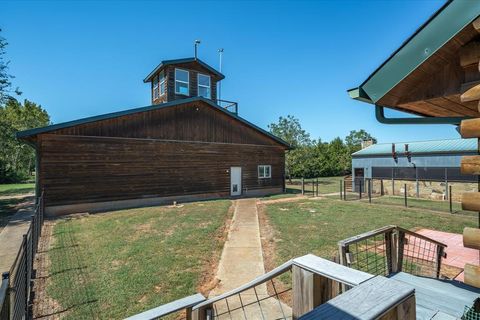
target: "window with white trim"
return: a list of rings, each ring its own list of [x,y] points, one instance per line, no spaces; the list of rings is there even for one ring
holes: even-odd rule
[[[202,74],[199,73],[197,77],[198,83],[198,96],[199,96],[210,99],[211,97],[211,83],[210,76]]]
[[[175,69],[175,93],[178,94],[185,95],[189,95],[189,72],[186,70],[179,69]]]
[[[271,178],[271,165],[259,165],[258,168],[258,177],[262,179],[267,178]]]
[[[153,79],[153,98],[154,100],[159,98],[159,87],[158,76],[155,76]]]
[[[159,95],[162,96],[166,93],[165,83],[166,81],[165,74],[163,70],[159,75]]]

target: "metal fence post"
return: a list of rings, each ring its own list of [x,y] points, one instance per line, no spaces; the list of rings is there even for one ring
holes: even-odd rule
[[[450,213],[453,213],[452,204],[452,187],[450,184],[449,189],[449,207]]]
[[[360,180],[359,185],[359,199],[362,199],[362,184],[363,184],[361,180],[359,179]]]
[[[24,269],[25,267],[24,274],[24,278],[25,276],[24,283],[24,306],[25,318],[28,318],[28,302],[29,276],[28,274],[29,270],[28,248],[29,247],[28,242],[28,238],[27,234],[23,234],[23,241],[24,245],[23,250],[23,254],[25,258],[24,261]]]
[[[344,181],[340,180],[340,198],[342,201],[343,197],[343,193],[342,195],[343,187],[343,183],[342,182]]]
[[[4,272],[2,275],[0,286],[0,319],[5,320],[9,320],[10,318],[10,303],[11,305],[10,298],[10,276],[9,272]]]
[[[318,198],[319,194],[319,181],[317,177],[316,179],[316,195]]]
[[[347,182],[343,181],[343,195],[345,202],[347,198],[346,191],[347,193],[346,188],[346,183]]]
[[[405,207],[407,207],[407,184],[404,184],[404,197]]]
[[[301,190],[303,192],[301,192],[303,196],[305,193],[304,183],[304,179],[302,176],[301,183]]]

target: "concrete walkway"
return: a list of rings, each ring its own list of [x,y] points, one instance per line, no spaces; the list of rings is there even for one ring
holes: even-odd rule
[[[2,273],[9,270],[15,259],[23,239],[23,235],[27,232],[31,221],[31,217],[34,213],[34,207],[33,200],[29,200],[31,202],[11,217],[8,223],[0,233],[0,273]]]
[[[258,215],[256,203],[257,199],[243,199],[236,200],[233,220],[223,250],[216,277],[220,281],[216,288],[210,293],[210,298],[234,289],[243,285],[257,277],[263,275],[265,272],[260,234]],[[284,312],[287,316],[291,315],[291,311],[286,305],[273,298],[268,298],[267,286],[263,284],[252,289],[228,299],[228,306],[224,299],[215,304],[216,312],[220,319],[262,319],[274,319],[283,318]],[[266,298],[262,302],[257,303],[257,296],[259,299]],[[242,310],[241,306],[251,304],[247,306]],[[228,309],[232,312],[228,315]],[[235,312],[231,310],[238,308]]]

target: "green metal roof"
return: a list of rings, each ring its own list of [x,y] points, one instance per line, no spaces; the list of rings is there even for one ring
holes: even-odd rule
[[[409,38],[378,68],[357,88],[347,90],[351,97],[365,102],[376,103],[395,86],[417,68],[432,55],[469,24],[480,15],[480,1],[466,0],[455,0],[447,2]]]
[[[166,66],[170,65],[195,62],[199,64],[211,72],[218,76],[220,80],[224,79],[225,77],[224,75],[210,66],[199,59],[195,58],[191,57],[193,58],[187,58],[171,60],[165,60],[163,61],[151,72],[149,74],[143,81],[144,81],[144,83],[151,81],[151,79],[155,73]]]
[[[231,112],[219,106],[211,100],[201,97],[191,97],[193,98],[180,99],[165,103],[132,109],[95,116],[52,125],[23,131],[17,132],[16,137],[20,139],[24,139],[35,135],[73,126],[104,120],[141,112],[146,112],[154,110],[167,108],[191,102],[200,101],[207,103],[210,106],[220,111],[252,128],[260,133],[269,137],[287,148],[291,148],[288,143],[265,130],[259,127]]]
[[[478,154],[478,143],[477,139],[447,139],[445,140],[417,141],[411,142],[399,142],[395,143],[395,151],[398,153],[405,153],[405,144],[408,144],[408,150],[413,154],[462,154],[467,153]],[[387,155],[392,155],[392,143],[382,143],[380,144],[375,144],[352,154],[352,157],[374,156]]]

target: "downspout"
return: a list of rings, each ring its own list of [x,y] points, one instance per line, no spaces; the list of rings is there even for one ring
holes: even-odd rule
[[[377,121],[383,124],[397,125],[401,124],[405,125],[412,124],[443,124],[460,125],[462,120],[471,119],[471,117],[426,117],[410,118],[389,118],[385,117],[384,110],[384,106],[375,105],[375,114]]]

